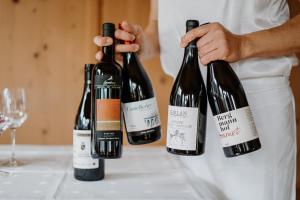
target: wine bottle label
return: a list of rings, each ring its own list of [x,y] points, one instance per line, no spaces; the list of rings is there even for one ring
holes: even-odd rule
[[[198,108],[186,107],[170,106],[169,104],[168,111],[168,115],[167,138],[167,147],[174,149],[183,150],[192,150],[192,151],[196,150],[197,129],[198,115]]]
[[[217,130],[221,139],[221,142],[223,147],[227,147],[238,144],[253,140],[259,137],[256,128],[252,114],[252,113],[249,106],[246,107],[240,108],[239,109],[227,112],[217,115],[214,116],[214,120],[216,124]]]
[[[120,121],[121,117],[120,110],[121,110],[120,99],[97,99],[96,102],[96,115],[97,119],[96,130],[99,131],[108,131],[119,130],[121,129],[121,125]]]
[[[119,131],[97,131],[96,133],[98,142],[99,141],[118,141],[122,140],[122,131],[118,130]]]
[[[160,126],[160,119],[158,109],[157,102],[155,97],[152,98],[140,101],[125,103],[122,104],[124,115],[126,128],[127,132],[132,132],[141,131],[149,129]]]
[[[85,169],[94,169],[99,167],[99,160],[97,159],[93,159],[91,156],[91,131],[89,130],[73,130],[73,166],[74,168]]]
[[[95,75],[94,80],[94,89],[103,88],[120,88],[122,84],[122,80],[121,77],[117,76],[105,75]]]
[[[96,131],[112,131],[121,129],[121,101],[120,103],[121,91],[122,81],[119,76],[101,75],[96,75],[94,79],[94,89],[96,101],[96,110],[95,108],[96,116]]]

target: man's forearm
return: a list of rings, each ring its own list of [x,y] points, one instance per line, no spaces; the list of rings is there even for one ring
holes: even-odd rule
[[[158,55],[159,55],[160,49],[158,35],[157,20],[151,20],[148,25],[145,31],[145,47],[142,57],[142,59],[150,59]]]
[[[255,32],[241,36],[241,48],[242,56],[241,54],[242,59],[256,57],[269,57],[286,55],[291,53],[300,52],[300,15],[296,16],[284,24],[283,25],[266,30]]]

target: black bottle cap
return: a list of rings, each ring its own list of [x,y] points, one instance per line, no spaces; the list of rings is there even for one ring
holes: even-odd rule
[[[104,23],[102,26],[103,36],[108,37],[112,37],[113,39],[115,30],[115,25],[112,23]]]
[[[187,32],[199,26],[199,21],[197,20],[187,20],[186,23],[186,32]]]

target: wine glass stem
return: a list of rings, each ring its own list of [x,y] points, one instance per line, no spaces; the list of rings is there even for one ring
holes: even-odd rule
[[[14,166],[16,164],[15,153],[16,137],[16,128],[12,128],[11,133],[11,142],[12,146],[10,147],[12,147],[11,152],[10,165]]]

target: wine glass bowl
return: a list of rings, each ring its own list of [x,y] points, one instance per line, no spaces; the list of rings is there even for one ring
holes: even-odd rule
[[[12,151],[11,156],[9,160],[0,164],[2,166],[11,167],[15,167],[20,165],[21,163],[16,160],[15,155],[16,130],[18,128],[25,122],[28,116],[26,112],[26,98],[25,91],[23,88],[11,89],[5,88],[2,93],[3,114],[9,121],[10,122],[9,127],[11,130],[11,137]]]
[[[26,121],[27,117],[27,113],[20,111],[14,111],[7,115],[7,119],[8,117],[11,121],[10,129],[11,128],[17,128],[19,127]]]
[[[10,118],[6,116],[3,112],[4,105],[3,103],[3,99],[1,93],[0,94],[0,136],[11,126],[11,122]],[[0,170],[0,177],[6,177],[10,175],[10,173],[6,171]]]
[[[24,89],[20,88],[16,89],[11,89],[5,88],[3,91],[4,113],[11,121],[10,129],[11,128],[12,129],[20,127],[26,120],[27,119],[26,106],[26,100],[25,93]]]
[[[2,113],[0,111],[0,135],[4,133],[4,131],[8,129],[11,125],[11,121],[9,117],[8,117]]]

